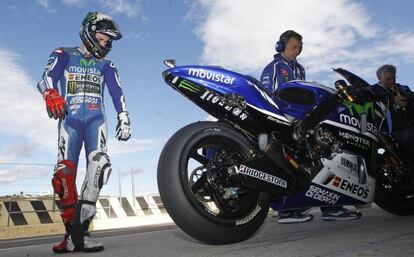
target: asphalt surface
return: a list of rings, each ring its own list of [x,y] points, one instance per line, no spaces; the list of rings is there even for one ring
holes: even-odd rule
[[[404,217],[395,216],[387,213],[376,207],[361,210],[364,216],[359,220],[349,221],[325,222],[321,220],[320,213],[316,207],[312,212],[315,217],[311,222],[299,224],[278,224],[275,218],[269,218],[255,236],[248,240],[237,244],[216,246],[206,245],[192,239],[179,229],[173,225],[150,228],[135,228],[119,230],[96,232],[93,235],[104,243],[105,251],[97,253],[69,253],[63,256],[98,256],[102,257],[143,256],[158,256],[162,257],[187,256],[218,256],[222,257],[241,256],[257,257],[261,256],[316,257],[365,257],[369,256],[376,257],[414,257],[414,216]],[[61,237],[53,236],[14,240],[0,241],[0,257],[54,256],[51,250],[52,244],[59,241]]]

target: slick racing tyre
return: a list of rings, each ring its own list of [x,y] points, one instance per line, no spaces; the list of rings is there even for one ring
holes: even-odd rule
[[[209,122],[205,121],[191,124],[181,129],[172,136],[164,147],[159,160],[157,177],[159,190],[162,201],[168,213],[177,225],[185,232],[194,238],[208,244],[226,244],[238,242],[246,239],[253,235],[260,227],[266,218],[269,208],[270,194],[244,188],[231,180],[231,173],[228,168],[247,159],[252,151],[245,137],[229,125],[223,122]]]

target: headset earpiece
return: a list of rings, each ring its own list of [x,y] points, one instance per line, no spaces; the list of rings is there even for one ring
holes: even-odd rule
[[[284,32],[280,35],[279,41],[276,44],[275,48],[276,52],[280,53],[284,51],[286,47],[287,42],[291,37],[296,35],[300,37],[301,39],[301,35],[292,30],[288,30]],[[300,51],[301,53],[302,49],[302,47]]]
[[[283,43],[283,42],[279,40],[276,44],[275,48],[276,52],[280,53],[284,51],[285,47],[285,43]]]

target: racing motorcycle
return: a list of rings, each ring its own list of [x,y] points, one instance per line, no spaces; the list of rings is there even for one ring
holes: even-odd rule
[[[177,66],[174,60],[164,60],[168,68],[161,74],[167,84],[218,120],[216,121],[201,121],[190,124],[177,131],[166,143],[159,158],[157,177],[160,196],[169,215],[182,230],[199,241],[210,244],[225,244],[239,242],[252,236],[264,222],[270,208],[277,210],[340,205],[364,205],[374,202],[383,209],[395,215],[414,215],[414,169],[410,159],[390,135],[381,130],[387,113],[387,106],[382,102],[374,102],[369,96],[369,84],[356,75],[344,69],[333,69],[346,79],[335,82],[336,90],[314,82],[290,81],[274,92],[270,92],[255,78],[215,66]],[[306,114],[333,97],[338,97],[339,101],[333,105],[325,117],[313,127],[299,141],[295,136],[295,121],[304,119]]]

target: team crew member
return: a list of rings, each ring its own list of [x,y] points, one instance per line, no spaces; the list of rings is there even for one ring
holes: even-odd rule
[[[302,36],[298,33],[292,30],[288,30],[281,34],[275,48],[277,53],[274,56],[274,60],[269,63],[264,69],[261,76],[261,83],[273,92],[284,85],[283,84],[292,80],[305,80],[305,70],[301,64],[296,60],[303,48]],[[336,206],[334,207],[321,207],[322,215],[322,219],[327,221],[340,220],[346,220],[357,219],[361,217],[361,213],[356,211],[351,211],[341,206]],[[294,210],[278,210],[278,223],[291,223],[306,222],[313,219],[313,215],[309,214],[310,209],[298,209]]]

